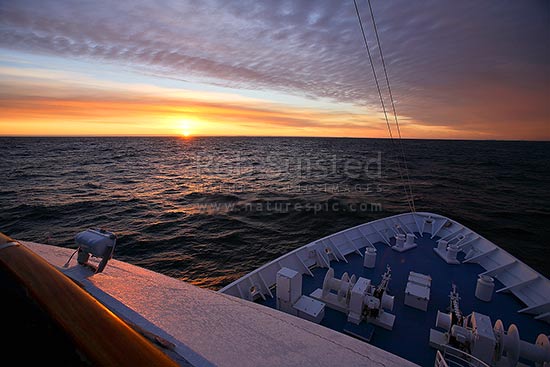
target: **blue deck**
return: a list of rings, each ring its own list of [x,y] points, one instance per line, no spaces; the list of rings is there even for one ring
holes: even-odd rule
[[[428,345],[430,328],[435,328],[436,315],[438,310],[446,312],[449,302],[449,295],[453,282],[456,286],[461,298],[460,305],[462,312],[467,315],[474,311],[490,316],[493,324],[498,319],[502,320],[506,329],[513,323],[518,326],[521,339],[534,343],[539,333],[550,334],[550,327],[544,322],[536,320],[531,316],[516,312],[525,306],[510,293],[494,293],[492,301],[488,303],[475,298],[474,293],[478,276],[484,269],[477,264],[449,265],[433,252],[438,237],[432,239],[426,233],[422,238],[416,232],[418,247],[403,253],[396,252],[381,242],[375,244],[377,251],[376,269],[363,268],[363,258],[355,253],[345,256],[349,263],[332,261],[331,266],[335,271],[335,277],[340,278],[344,272],[371,279],[374,284],[379,284],[387,264],[391,266],[392,274],[388,294],[395,296],[394,308],[392,312],[396,317],[393,332],[378,327],[374,327],[363,322],[358,326],[347,322],[347,315],[327,307],[322,325],[341,332],[346,330],[365,339],[370,339],[371,344],[423,366],[434,366],[435,350]],[[404,305],[404,293],[410,270],[432,276],[431,294],[427,312]],[[308,295],[316,289],[321,288],[327,268],[316,268],[311,270],[315,277],[303,275],[303,294]],[[259,302],[275,309],[275,298],[269,298]],[[504,286],[495,279],[495,290]]]

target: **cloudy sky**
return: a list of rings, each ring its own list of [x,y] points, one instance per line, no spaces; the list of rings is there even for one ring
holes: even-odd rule
[[[61,0],[0,0],[0,135],[258,135],[388,137],[370,64],[364,47],[352,0],[299,1],[157,0],[81,1]],[[397,1],[371,0],[403,136],[411,138],[520,139],[550,140],[550,2],[542,0],[510,1]],[[366,0],[357,0],[379,77],[384,77]],[[385,102],[389,105],[387,90],[383,87]]]

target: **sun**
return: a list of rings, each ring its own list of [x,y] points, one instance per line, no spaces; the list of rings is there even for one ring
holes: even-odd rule
[[[192,134],[191,127],[191,123],[187,120],[183,120],[185,121],[181,121],[180,126],[180,134],[184,137],[190,137]]]

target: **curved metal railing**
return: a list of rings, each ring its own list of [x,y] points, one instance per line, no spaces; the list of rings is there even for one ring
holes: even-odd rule
[[[437,350],[434,366],[437,367],[449,367],[453,366],[462,367],[490,367],[489,365],[479,359],[468,353],[464,351],[448,346],[441,346],[442,350],[443,351]]]

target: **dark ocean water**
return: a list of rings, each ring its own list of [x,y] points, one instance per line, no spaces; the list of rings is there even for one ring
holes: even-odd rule
[[[118,234],[116,258],[215,290],[288,251],[328,234],[378,218],[409,211],[394,156],[395,146],[388,140],[366,139],[292,138],[0,138],[0,231],[18,239],[74,247],[74,234],[90,227],[102,227]],[[550,142],[505,142],[406,140],[404,144],[418,211],[430,211],[451,217],[491,240],[546,276],[550,276]]]

